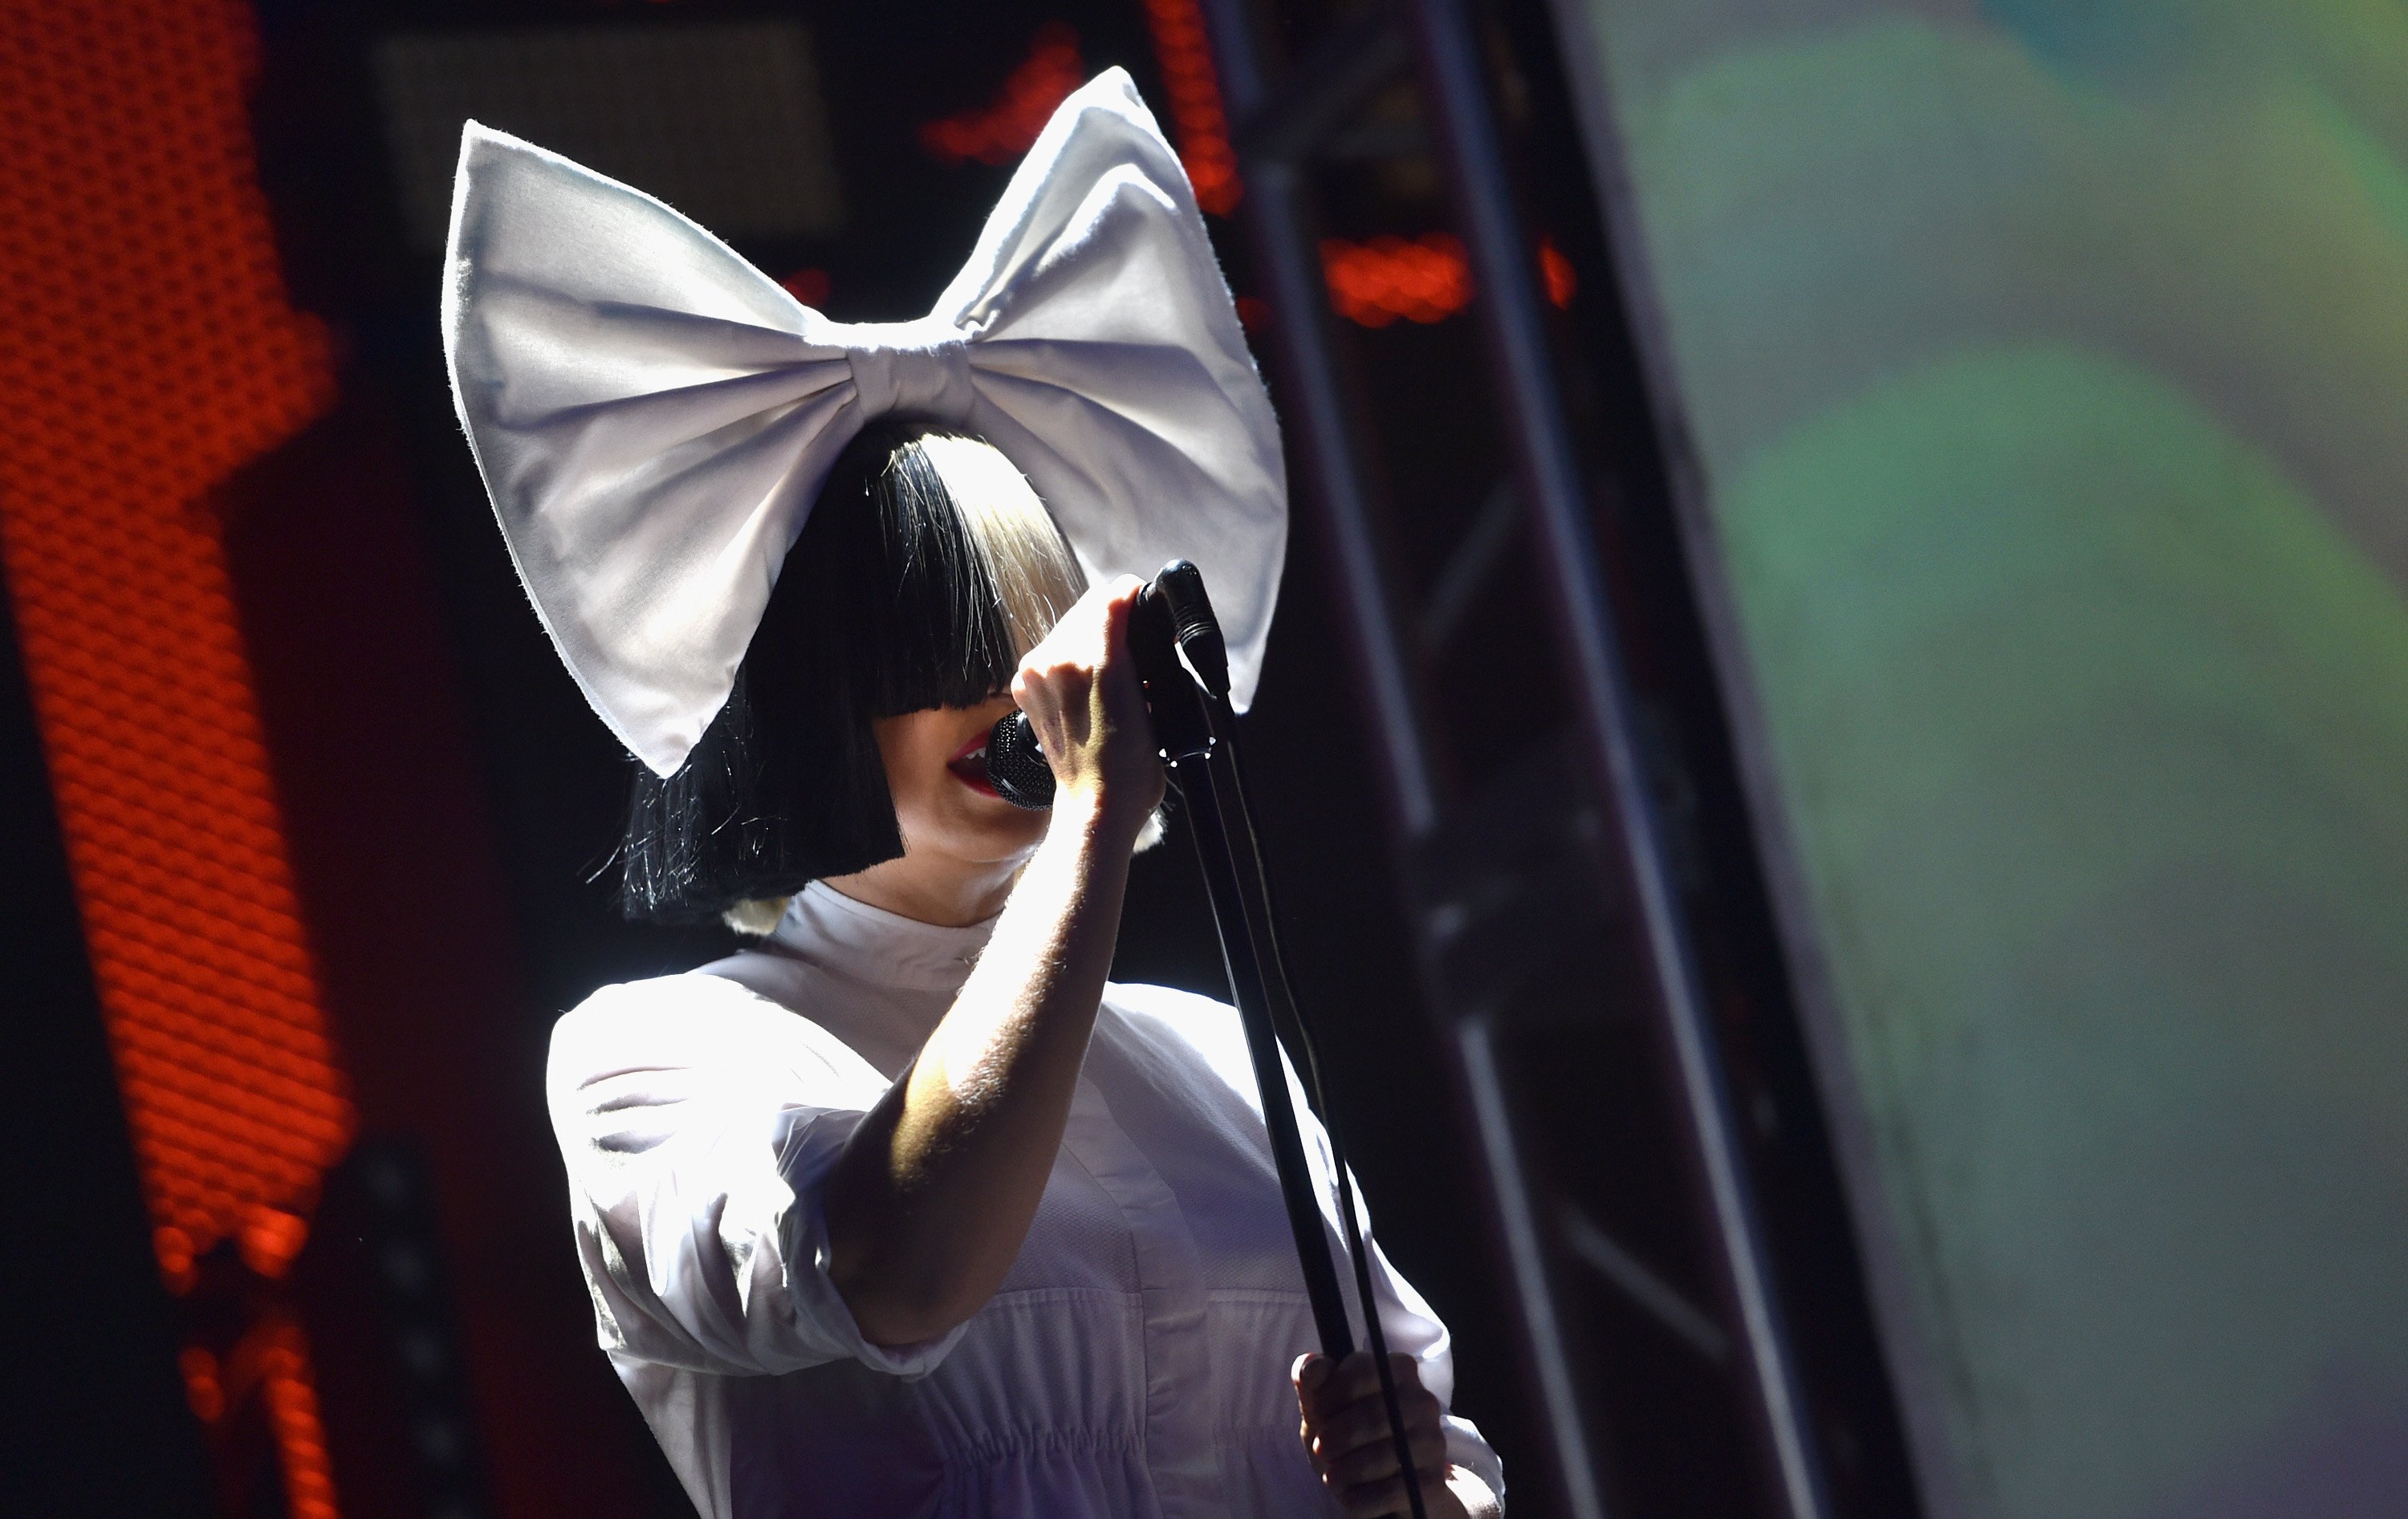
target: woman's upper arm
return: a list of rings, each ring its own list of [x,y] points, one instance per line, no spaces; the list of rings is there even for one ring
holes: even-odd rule
[[[723,1373],[778,1373],[848,1356],[901,1375],[925,1370],[952,1341],[883,1349],[865,1342],[823,1269],[819,1188],[848,1134],[887,1084],[865,1061],[813,1024],[723,978],[695,974],[603,989],[555,1026],[548,1081],[552,1115],[567,1169],[577,1241],[604,1346],[642,1360]]]

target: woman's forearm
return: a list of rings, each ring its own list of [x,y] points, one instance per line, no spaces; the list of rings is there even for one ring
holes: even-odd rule
[[[896,1345],[934,1338],[970,1316],[991,1297],[1020,1249],[1050,1175],[1111,961],[1132,845],[1140,824],[1089,793],[1063,795],[1047,834],[1016,884],[981,961],[910,1069],[863,1121],[829,1179],[825,1197],[830,1274],[866,1338]]]

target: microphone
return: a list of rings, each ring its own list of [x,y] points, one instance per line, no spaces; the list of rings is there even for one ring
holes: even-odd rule
[[[1197,567],[1191,561],[1177,559],[1163,566],[1149,588],[1165,601],[1173,625],[1173,641],[1197,680],[1211,696],[1224,701],[1228,697],[1230,683],[1226,641]]]
[[[1139,614],[1131,620],[1131,644],[1145,681],[1159,736],[1172,743],[1171,758],[1204,752],[1211,745],[1193,698],[1175,712],[1160,707],[1171,680],[1187,686],[1169,650],[1175,646],[1202,687],[1216,700],[1225,700],[1230,686],[1226,643],[1197,566],[1181,558],[1166,564],[1140,595]],[[1027,810],[1046,810],[1054,804],[1054,778],[1025,712],[1013,711],[995,724],[986,747],[986,771],[990,782],[1006,801]]]
[[[991,732],[986,750],[986,772],[991,784],[1004,799],[1019,809],[1046,811],[1053,806],[1055,780],[1025,712],[1015,710],[997,722]]]

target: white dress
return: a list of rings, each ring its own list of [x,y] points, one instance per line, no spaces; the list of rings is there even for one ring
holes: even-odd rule
[[[1035,1519],[1333,1515],[1299,1442],[1289,1365],[1316,1342],[1237,1016],[1222,1003],[1157,987],[1108,985],[1054,1168],[1028,1238],[998,1293],[969,1322],[934,1341],[894,1348],[866,1342],[824,1269],[823,1182],[853,1127],[910,1062],[962,984],[992,925],[950,930],[903,919],[813,884],[764,948],[684,975],[604,988],[559,1022],[547,1084],[566,1163],[577,1242],[606,1349],[702,1514],[720,1519],[799,1516],[1023,1515]],[[1380,1259],[1374,1285],[1391,1348],[1418,1357],[1423,1383],[1445,1401],[1453,1384],[1448,1336],[1425,1301]],[[1449,1458],[1504,1491],[1498,1458],[1469,1421],[1448,1417]],[[1297,1096],[1333,1241],[1339,1225],[1325,1137]]]

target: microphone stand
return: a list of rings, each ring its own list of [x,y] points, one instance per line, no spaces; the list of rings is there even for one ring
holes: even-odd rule
[[[1187,812],[1230,983],[1254,1072],[1271,1151],[1322,1350],[1335,1364],[1356,1348],[1289,1085],[1283,1038],[1302,1062],[1301,1082],[1325,1122],[1340,1216],[1340,1225],[1412,1519],[1426,1519],[1426,1504],[1405,1429],[1351,1175],[1321,1084],[1317,1056],[1283,967],[1265,872],[1238,757],[1225,644],[1197,567],[1182,559],[1167,565],[1141,595],[1133,611],[1130,637],[1160,752]],[[1016,713],[998,724],[990,746],[990,768],[999,791],[1017,805],[1040,808],[1051,803],[1051,773],[1030,741],[1025,716]]]

